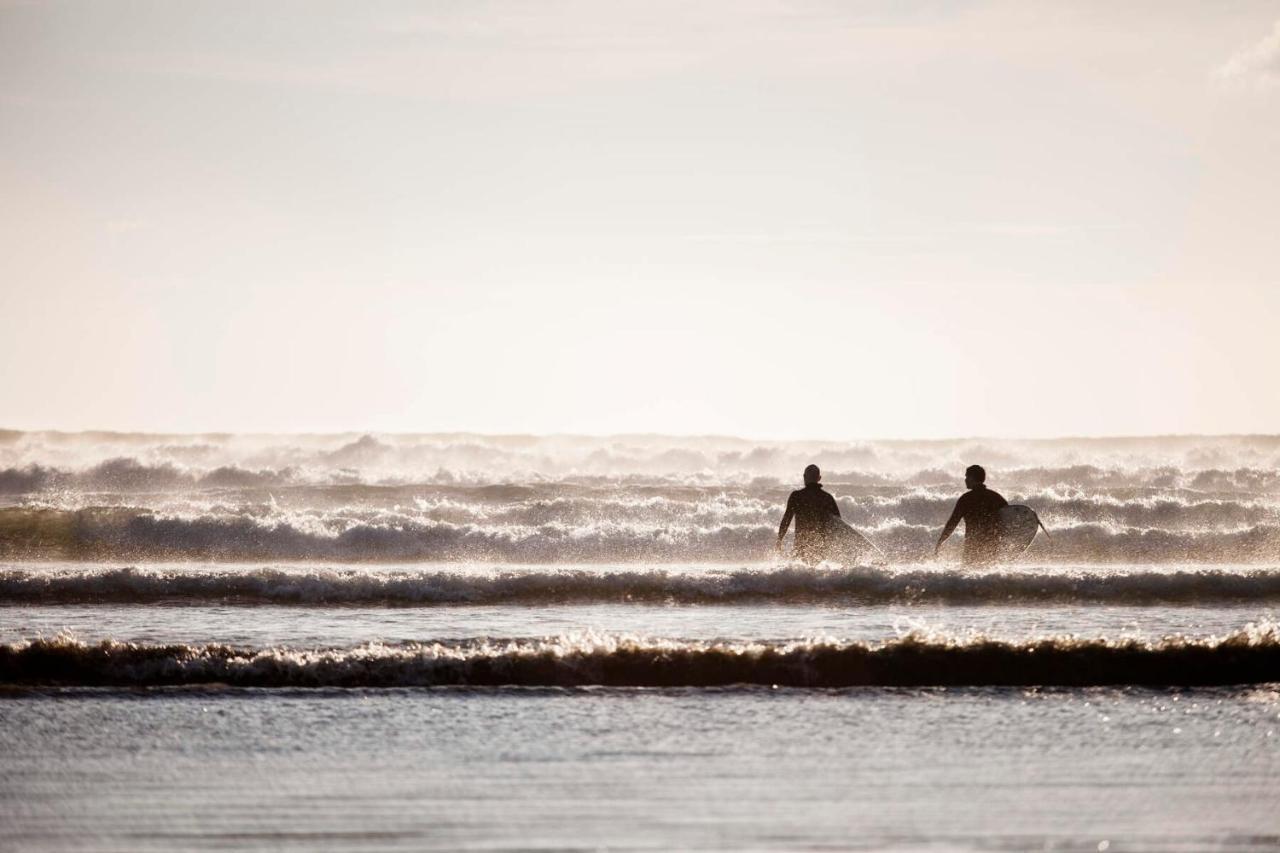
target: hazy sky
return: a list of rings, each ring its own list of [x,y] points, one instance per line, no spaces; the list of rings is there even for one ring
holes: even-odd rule
[[[0,2],[0,427],[39,428],[573,432],[651,431],[829,438],[1280,431],[1280,3],[972,3],[634,2]]]

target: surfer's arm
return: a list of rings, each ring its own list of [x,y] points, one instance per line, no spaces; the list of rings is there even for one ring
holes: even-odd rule
[[[778,547],[780,548],[783,540],[791,524],[795,511],[795,507],[794,494],[788,500],[786,507],[780,526],[778,536]]]
[[[962,505],[959,500],[951,516],[948,520],[941,534],[935,547],[935,554],[940,549],[942,545],[952,534],[962,519],[964,513]]]

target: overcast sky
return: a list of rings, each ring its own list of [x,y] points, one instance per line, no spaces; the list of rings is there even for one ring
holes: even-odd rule
[[[828,438],[1280,431],[1280,6],[1275,3],[926,3],[642,2],[454,3],[182,2],[0,3],[0,427],[77,429],[668,432]]]

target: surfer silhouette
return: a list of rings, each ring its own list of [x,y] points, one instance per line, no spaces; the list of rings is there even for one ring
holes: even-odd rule
[[[962,519],[965,523],[963,562],[970,565],[988,563],[996,559],[999,543],[999,529],[997,521],[997,511],[1009,504],[1005,498],[985,485],[986,473],[981,465],[970,465],[965,472],[965,485],[969,490],[957,500],[953,513],[946,523],[935,548],[936,555],[943,544],[952,534]]]
[[[840,512],[834,497],[820,486],[821,472],[817,465],[810,464],[803,471],[804,488],[790,493],[780,527],[776,548],[781,551],[784,538],[794,518],[796,526],[794,552],[803,562],[814,563],[825,559],[827,547],[827,517],[840,517]]]

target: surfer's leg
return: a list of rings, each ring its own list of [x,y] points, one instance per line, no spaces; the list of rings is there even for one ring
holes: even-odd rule
[[[963,551],[963,563],[967,566],[980,566],[989,565],[995,562],[997,558],[996,542],[990,541],[984,541],[966,538]]]
[[[814,565],[822,559],[821,550],[809,537],[797,541],[794,548],[794,555],[807,565]]]

